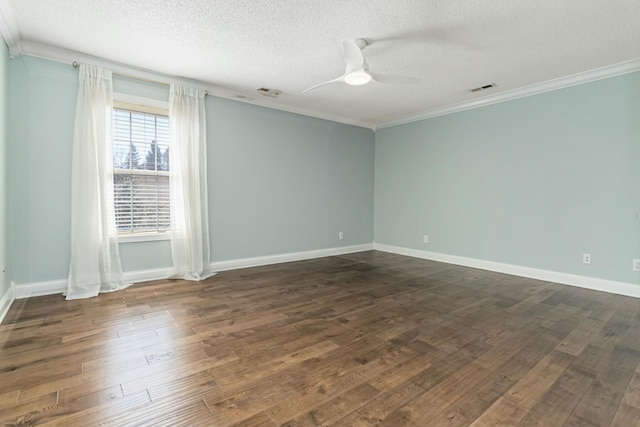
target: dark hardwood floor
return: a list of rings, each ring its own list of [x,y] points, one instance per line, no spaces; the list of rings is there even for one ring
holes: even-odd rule
[[[0,425],[126,426],[130,425],[177,426],[441,426],[640,426],[640,300],[462,267],[373,251],[362,253],[224,272],[204,282],[165,281],[135,285],[129,289],[87,300],[66,301],[59,295],[16,301],[0,329]]]

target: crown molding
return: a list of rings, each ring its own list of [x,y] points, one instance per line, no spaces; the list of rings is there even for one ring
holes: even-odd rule
[[[24,40],[21,45],[21,54],[62,63],[72,64],[74,62],[79,62],[110,69],[114,74],[162,84],[187,84],[207,91],[209,95],[249,104],[320,119],[344,124],[367,128],[375,130],[375,123],[353,121],[340,116],[318,113],[309,109],[279,104],[277,99],[262,97],[238,98],[238,92],[210,83],[183,78],[160,73],[149,70],[107,60],[79,52],[39,43]]]
[[[464,111],[535,95],[566,88],[635,72],[640,71],[640,59],[629,61],[571,75],[504,92],[461,103],[454,104],[447,106],[425,111],[419,114],[406,116],[378,124],[377,129],[409,123]]]
[[[9,49],[10,59],[21,55],[21,42],[15,19],[8,0],[0,0],[0,31]]]
[[[13,56],[22,54],[58,62],[71,64],[76,61],[111,69],[116,74],[137,79],[164,84],[188,84],[208,91],[209,95],[230,100],[334,122],[366,128],[376,131],[383,128],[414,122],[482,107],[579,85],[630,73],[640,71],[640,59],[633,60],[547,81],[516,89],[464,102],[428,110],[418,114],[413,114],[382,122],[354,121],[340,116],[322,113],[301,107],[282,105],[276,100],[268,98],[260,99],[253,96],[249,99],[239,98],[236,91],[209,83],[164,74],[107,60],[82,53],[44,44],[27,41],[20,42],[16,30],[13,35],[15,41],[13,49],[9,44],[10,52],[15,52]],[[8,6],[7,0],[0,0],[0,24],[4,24],[7,15],[4,6]],[[5,26],[2,26],[2,33],[6,41]]]
[[[173,84],[187,84],[205,90],[209,89],[203,83],[185,78],[176,77],[139,68],[120,63],[110,61],[97,57],[85,54],[80,52],[40,43],[29,41],[22,41],[21,46],[23,55],[39,58],[65,64],[72,66],[74,62],[83,63],[109,69],[115,74],[140,80],[168,85]]]

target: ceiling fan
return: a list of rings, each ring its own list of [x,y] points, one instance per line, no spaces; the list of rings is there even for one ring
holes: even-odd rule
[[[351,85],[363,85],[373,81],[381,83],[400,84],[408,84],[417,83],[421,80],[415,78],[402,76],[380,74],[371,72],[362,52],[367,45],[366,39],[352,39],[343,41],[343,52],[346,65],[345,73],[341,76],[335,79],[315,85],[303,91],[305,93],[325,85],[336,83],[345,83]]]

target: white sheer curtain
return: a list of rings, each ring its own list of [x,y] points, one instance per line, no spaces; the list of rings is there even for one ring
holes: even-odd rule
[[[210,255],[207,200],[206,123],[204,98],[205,94],[203,90],[176,85],[170,85],[170,155],[171,243],[174,273],[171,277],[192,280],[202,280],[214,274],[210,269]]]
[[[101,292],[114,291],[128,286],[123,283],[115,223],[113,192],[113,170],[111,128],[113,96],[111,71],[87,65],[81,63],[79,73],[79,88],[77,100],[73,146],[71,209],[71,255],[66,300],[92,297]]]

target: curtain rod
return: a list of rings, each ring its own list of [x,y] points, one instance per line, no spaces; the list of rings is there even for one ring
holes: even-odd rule
[[[165,84],[167,83],[151,80],[153,79],[146,79],[138,77],[135,77],[135,79],[152,83],[161,84]],[[73,68],[79,68],[80,64],[79,62],[75,61],[74,60],[72,64]],[[123,77],[128,77],[128,76],[116,73],[114,74],[119,75]],[[205,90],[205,95],[208,95],[208,90]]]

